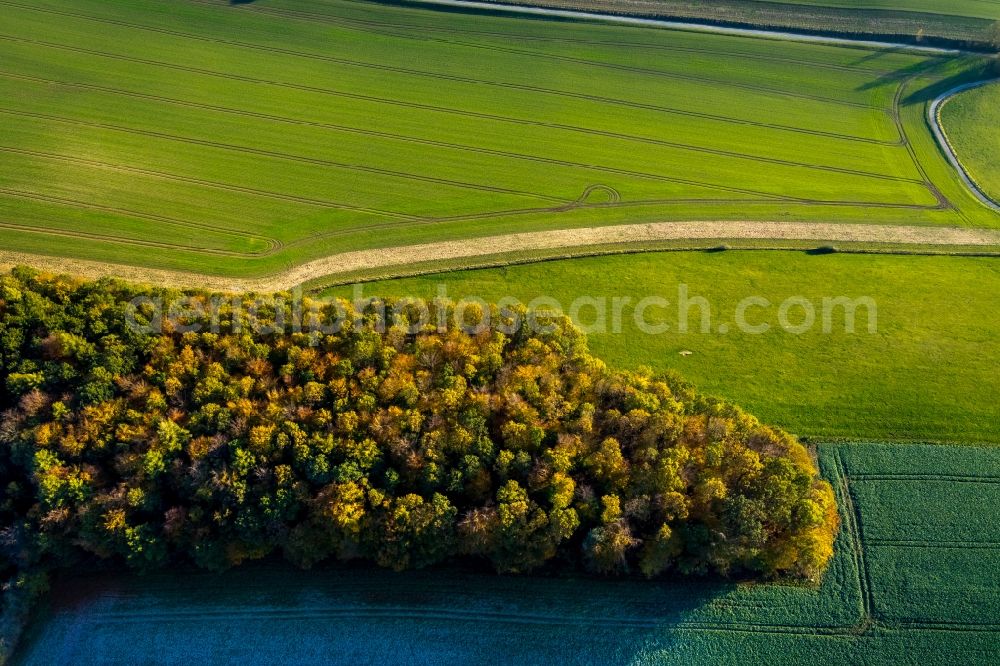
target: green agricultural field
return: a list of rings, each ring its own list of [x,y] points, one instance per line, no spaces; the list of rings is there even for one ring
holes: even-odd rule
[[[901,12],[916,12],[996,20],[1000,20],[1000,2],[994,0],[829,0],[782,0],[784,3],[823,7],[832,7],[857,10],[885,10]]]
[[[228,573],[85,579],[65,583],[26,639],[17,664],[32,664],[220,663],[309,663],[334,659],[346,663],[430,663],[757,664],[781,659],[783,663],[921,663],[992,664],[1000,634],[1000,529],[993,518],[1000,509],[1000,450],[992,448],[851,443],[820,447],[820,464],[839,495],[843,526],[834,561],[819,588],[772,585],[517,578],[450,572],[391,573],[357,568],[300,572],[257,566]]]
[[[385,281],[363,285],[362,295],[434,297],[440,284],[454,300],[475,296],[492,301],[511,295],[527,303],[540,296],[555,298],[566,311],[579,296],[599,299],[606,304],[608,328],[589,332],[591,348],[613,366],[675,369],[701,389],[735,401],[763,419],[802,435],[1000,442],[1000,405],[995,398],[1000,392],[1000,317],[1000,265],[992,258],[925,257],[730,251],[719,253],[671,252],[569,260]],[[845,334],[843,311],[831,311],[831,335],[822,331],[822,298],[871,297],[877,306],[877,332],[869,334],[866,308],[857,309],[855,334]],[[814,305],[817,324],[800,335],[784,331],[777,317],[781,302],[791,297],[803,297]],[[711,306],[710,333],[703,334],[700,308],[690,309],[688,334],[679,334],[678,287],[686,283],[690,297],[703,296]],[[746,322],[772,326],[765,334],[742,333],[733,324],[738,301],[749,296],[767,297],[773,306],[754,310]],[[647,295],[668,298],[670,307],[650,309],[646,320],[670,325],[670,331],[653,335],[641,332],[634,321],[635,304]],[[613,329],[613,298],[631,297],[633,306],[622,308],[620,332]],[[583,307],[578,318],[587,326],[599,322],[593,308]],[[804,322],[803,310],[795,308],[786,319],[794,325]],[[353,287],[340,287],[325,293],[352,297]],[[719,335],[720,325],[731,330]]]
[[[995,41],[995,22],[1000,19],[1000,4],[993,0],[661,0],[489,0],[502,4],[516,4],[657,18],[720,23],[758,28],[815,32],[864,37],[901,39],[911,43],[936,43],[943,40],[952,46],[966,47],[972,44],[982,49]]]
[[[982,206],[968,193],[936,147],[924,121],[925,105],[938,91],[981,76],[982,60],[720,36],[589,23],[538,21],[335,0],[278,0],[235,4],[195,1],[3,0],[0,36],[0,241],[4,249],[231,275],[262,275],[338,251],[533,230],[671,220],[773,220],[1000,227],[1000,216]]]
[[[949,140],[970,177],[989,196],[995,201],[1000,201],[1000,133],[996,132],[1000,124],[1000,84],[991,84],[960,93],[946,102],[941,108],[941,122]]]

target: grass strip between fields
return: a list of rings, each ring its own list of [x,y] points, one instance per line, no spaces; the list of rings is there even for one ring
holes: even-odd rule
[[[380,268],[500,255],[535,250],[564,249],[613,244],[619,246],[674,239],[717,241],[736,239],[899,244],[903,245],[989,247],[1000,245],[1000,233],[991,230],[880,225],[761,222],[687,222],[628,225],[534,232],[345,252],[330,255],[266,277],[251,279],[240,279],[92,261],[51,257],[0,250],[0,270],[24,263],[46,270],[89,278],[114,277],[168,286],[241,291],[281,291],[329,276],[344,275]]]

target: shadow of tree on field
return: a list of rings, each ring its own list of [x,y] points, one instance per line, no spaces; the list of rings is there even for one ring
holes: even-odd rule
[[[856,91],[865,91],[874,89],[889,84],[897,84],[908,78],[932,69],[934,65],[934,61],[925,61],[915,63],[886,72],[857,87]]]
[[[996,77],[991,72],[989,63],[984,63],[963,68],[933,82],[911,89],[900,101],[901,106],[919,105],[931,101],[947,91],[963,84]],[[897,85],[908,79],[914,78],[922,74],[934,75],[934,70],[951,60],[932,58],[887,71],[855,88],[856,91],[867,91],[890,85]],[[865,56],[853,62],[854,65],[872,61],[894,52],[903,50],[886,49]]]
[[[877,49],[858,59],[850,63],[850,66],[859,66],[880,59],[889,55],[900,53],[906,53],[907,49],[900,47]]]
[[[962,71],[915,90],[901,100],[901,105],[906,106],[925,103],[935,99],[941,95],[961,85],[987,79],[996,78],[995,74],[991,73],[988,66],[983,66]]]
[[[647,646],[665,650],[679,638],[671,631],[702,615],[725,625],[733,612],[751,621],[758,611],[733,597],[738,584],[711,580],[645,581],[506,576],[445,568],[396,573],[363,564],[334,564],[303,572],[279,563],[260,563],[219,574],[184,570],[144,576],[101,574],[60,579],[42,617],[24,639],[25,651],[35,659],[56,653],[70,658],[63,663],[87,663],[88,646],[63,632],[66,620],[126,618],[130,621],[115,624],[115,636],[92,632],[89,637],[105,659],[148,664],[182,644],[188,654],[218,654],[220,663],[320,663],[319,655],[340,655],[345,663],[481,663],[482,655],[503,655],[503,663],[574,663],[584,654],[592,663],[626,663]],[[149,641],[147,621],[156,617],[158,637]]]

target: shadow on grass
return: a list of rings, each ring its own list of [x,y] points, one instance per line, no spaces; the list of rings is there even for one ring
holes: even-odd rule
[[[967,83],[998,78],[990,62],[983,63],[966,67],[934,82],[914,88],[912,84],[908,87],[910,91],[900,101],[901,106],[921,105],[931,101],[950,90]],[[942,60],[932,59],[901,67],[883,74],[857,87],[856,91],[866,91],[892,84],[899,84],[920,74],[932,74],[937,66],[941,64]],[[889,50],[870,54],[854,62],[855,65],[875,59],[893,51]]]
[[[338,565],[303,571],[276,563],[249,565],[221,574],[192,571],[144,575],[94,575],[57,581],[48,606],[24,637],[18,663],[171,663],[199,655],[218,663],[317,663],[335,654],[339,663],[475,663],[485,654],[509,663],[616,663],[633,656],[645,646],[670,644],[674,629],[738,587],[732,583],[695,580],[660,582],[497,575],[455,568],[396,573],[364,565]],[[715,616],[733,612],[728,609],[710,611]]]
[[[997,74],[992,72],[988,64],[983,66],[971,68],[957,73],[938,81],[915,90],[902,99],[902,105],[906,106],[926,103],[955,88],[964,84],[997,78]]]
[[[376,4],[408,8],[413,8],[429,12],[475,16],[481,16],[515,18],[519,21],[531,21],[553,23],[600,23],[596,20],[550,15],[512,13],[511,11],[497,10],[484,7],[477,7],[450,5],[437,5],[425,4],[415,0],[378,0]],[[517,37],[516,33],[512,34],[512,38]]]

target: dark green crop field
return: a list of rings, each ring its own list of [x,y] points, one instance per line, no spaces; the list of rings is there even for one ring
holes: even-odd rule
[[[66,583],[27,638],[17,664],[127,664],[138,663],[187,664],[210,660],[214,663],[425,663],[756,664],[781,658],[784,663],[993,664],[1000,632],[1000,529],[993,518],[1000,509],[1000,449],[988,448],[853,443],[820,447],[821,466],[839,494],[843,525],[834,562],[818,589],[793,586],[509,578],[450,572],[392,573],[359,569],[296,572],[280,568],[249,568],[222,575],[203,574],[88,579]]]
[[[0,240],[5,249],[229,275],[261,275],[338,251],[533,230],[671,220],[783,220],[1000,227],[1000,217],[973,199],[941,156],[925,124],[925,104],[942,88],[982,76],[982,60],[594,24],[497,17],[337,0],[280,0],[235,4],[199,1],[2,0],[0,36]]]

